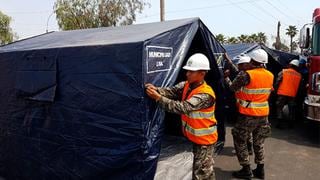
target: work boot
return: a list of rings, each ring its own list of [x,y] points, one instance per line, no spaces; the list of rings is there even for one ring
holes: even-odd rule
[[[255,177],[260,179],[264,179],[265,178],[264,165],[265,164],[258,164],[256,170],[255,168],[252,172],[254,176]]]
[[[233,172],[233,174],[232,174],[235,178],[244,179],[251,179],[252,175],[252,174],[251,170],[250,165],[244,165],[240,171]]]

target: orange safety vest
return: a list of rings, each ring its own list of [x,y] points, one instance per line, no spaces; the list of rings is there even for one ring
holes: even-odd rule
[[[237,105],[239,112],[239,113],[250,116],[268,116],[269,114],[269,108],[268,99],[271,92],[273,88],[273,81],[274,77],[272,73],[267,70],[263,68],[258,68],[246,71],[249,74],[250,78],[250,83],[247,85],[243,87],[237,92],[236,91]]]
[[[217,124],[214,113],[215,109],[215,103],[213,105],[205,109],[190,112],[190,113],[181,115],[182,123],[182,130],[184,135],[191,141],[197,144],[204,145],[210,145],[216,142],[218,137],[216,124]],[[187,81],[183,90],[182,101],[190,99],[193,95],[198,94],[206,93],[215,98],[215,94],[211,87],[204,82],[203,84],[198,87],[194,89],[187,95],[188,90],[190,85]]]
[[[283,69],[283,77],[278,89],[277,94],[291,97],[295,97],[298,91],[299,86],[301,79],[301,74],[293,69],[291,68],[287,68],[289,69]]]

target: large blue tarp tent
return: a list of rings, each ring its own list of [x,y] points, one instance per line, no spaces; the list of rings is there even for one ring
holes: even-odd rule
[[[209,56],[211,69],[207,80],[217,93],[219,102],[219,94],[223,91],[221,65],[222,54],[224,50],[201,20],[197,18],[128,26],[67,31],[49,33],[23,40],[4,46],[0,47],[0,145],[0,175],[8,179],[138,179],[152,179],[154,175],[160,150],[161,138],[163,134],[166,115],[164,111],[145,95],[144,83],[151,83],[162,87],[172,85],[185,78],[181,67],[189,56],[197,52],[201,52]]]

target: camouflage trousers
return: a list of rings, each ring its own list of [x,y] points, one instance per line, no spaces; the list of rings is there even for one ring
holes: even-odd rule
[[[277,118],[282,121],[284,121],[283,116],[283,109],[286,104],[288,104],[289,109],[289,113],[290,119],[294,120],[295,114],[294,109],[295,103],[295,99],[291,97],[280,95],[278,95],[276,102]]]
[[[258,117],[239,115],[239,116],[236,123],[234,128],[232,129],[232,133],[234,142],[234,146],[236,151],[237,157],[240,164],[241,165],[250,165],[250,162],[248,148],[248,140],[252,133],[253,144],[253,148],[255,156],[255,163],[258,164],[264,164],[264,142],[266,138],[270,136],[271,132],[271,128],[267,117]]]
[[[247,146],[248,150],[252,150],[253,142],[252,134],[249,134],[249,136],[247,140]]]
[[[215,180],[215,175],[213,166],[214,166],[213,154],[214,152],[214,145],[201,145],[193,144],[193,153],[194,157],[193,166],[193,172],[192,179],[195,180]]]

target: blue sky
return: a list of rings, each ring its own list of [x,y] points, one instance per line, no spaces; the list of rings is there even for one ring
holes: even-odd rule
[[[272,44],[276,31],[277,20],[281,20],[282,37],[289,41],[285,34],[285,28],[289,25],[296,25],[299,29],[306,23],[311,22],[312,13],[315,8],[320,6],[320,0],[255,0],[165,0],[166,12],[166,20],[194,17],[200,17],[214,34],[222,33],[228,36],[237,36],[241,34],[249,34],[257,32],[265,32],[268,37],[269,44]],[[53,5],[56,0],[0,0],[0,10],[13,18],[12,28],[18,35],[20,39],[44,33],[46,30],[48,18],[48,27],[49,31],[58,31],[59,29],[54,15],[50,17],[53,11]],[[147,0],[151,7],[146,7],[142,14],[139,14],[135,23],[142,23],[159,21],[159,4],[160,0]]]

